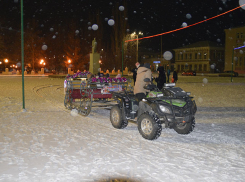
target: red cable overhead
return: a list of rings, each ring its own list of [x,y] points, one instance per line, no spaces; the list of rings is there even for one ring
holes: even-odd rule
[[[244,6],[245,6],[245,4],[242,5],[235,8],[220,14],[202,21],[189,25],[188,26],[173,30],[159,34],[154,35],[145,37],[139,38],[138,39],[139,40],[151,38],[167,34],[171,33],[184,29],[189,28],[189,27],[197,25],[207,21],[221,16],[231,12],[240,8]],[[129,40],[124,41],[127,42],[136,41],[137,39],[133,39]]]

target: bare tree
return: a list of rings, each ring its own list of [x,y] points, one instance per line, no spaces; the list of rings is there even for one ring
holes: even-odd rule
[[[38,66],[39,60],[44,57],[41,53],[43,40],[41,36],[41,31],[39,31],[37,23],[36,24],[35,20],[32,20],[30,24],[29,22],[26,28],[25,27],[24,38],[24,59],[26,64],[30,64],[32,68],[32,70],[35,70]]]
[[[124,11],[120,11],[118,10],[119,4],[118,2],[117,4],[112,11],[115,23],[113,26],[113,30],[111,34],[111,45],[112,55],[111,60],[114,64],[115,69],[121,69],[122,67],[122,50],[123,44],[125,40],[126,34],[127,36],[126,29],[128,28],[127,17],[127,10],[126,1],[123,2],[125,8]]]

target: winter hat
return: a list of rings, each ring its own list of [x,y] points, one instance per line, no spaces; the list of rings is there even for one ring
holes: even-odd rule
[[[150,68],[150,64],[148,63],[144,63],[144,67],[148,68],[149,70]]]
[[[164,67],[163,66],[159,66],[157,69],[157,71],[162,72],[164,72]]]

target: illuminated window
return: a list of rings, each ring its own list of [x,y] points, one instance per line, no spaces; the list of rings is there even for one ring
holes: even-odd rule
[[[204,59],[207,59],[207,53],[204,53]]]

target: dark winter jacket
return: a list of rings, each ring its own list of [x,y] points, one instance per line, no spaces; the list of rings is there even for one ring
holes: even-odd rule
[[[174,70],[173,75],[174,82],[177,82],[178,78],[178,75],[176,71],[175,72]]]
[[[157,71],[159,71],[159,76],[154,80],[157,82],[157,86],[161,91],[162,87],[163,89],[164,83],[166,83],[166,77],[164,69],[161,65],[160,67],[158,67]]]
[[[132,69],[133,76],[133,80],[136,81],[137,72],[138,68],[133,68],[135,69]]]

